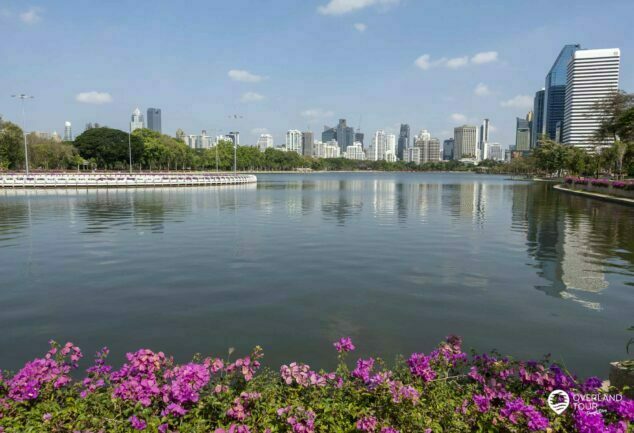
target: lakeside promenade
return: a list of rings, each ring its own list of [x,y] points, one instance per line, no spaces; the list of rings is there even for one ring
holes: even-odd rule
[[[253,174],[179,173],[54,173],[33,173],[28,175],[24,174],[0,174],[0,188],[58,188],[81,187],[108,188],[135,187],[162,186],[171,187],[225,185],[256,183],[258,178]]]

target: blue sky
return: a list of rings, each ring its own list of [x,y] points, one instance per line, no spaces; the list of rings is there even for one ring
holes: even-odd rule
[[[27,107],[28,130],[63,131],[64,120],[72,120],[76,134],[90,121],[124,129],[134,108],[160,107],[163,111],[163,132],[173,134],[178,127],[192,134],[206,128],[211,134],[237,128],[243,133],[242,143],[252,144],[263,129],[274,135],[276,145],[283,143],[285,131],[292,128],[321,131],[324,124],[333,124],[341,116],[370,136],[378,127],[397,133],[398,123],[409,123],[414,131],[424,128],[440,139],[451,137],[454,126],[490,118],[494,128],[491,139],[506,145],[514,143],[515,116],[525,116],[535,92],[543,87],[544,77],[564,43],[580,43],[585,48],[621,47],[621,88],[634,92],[634,39],[629,35],[634,8],[632,0],[585,1],[439,0],[224,0],[153,1],[91,0],[36,1],[0,0],[0,102],[0,112],[7,119],[20,119],[18,105],[9,95],[22,91],[37,96]],[[230,124],[228,114],[240,113],[244,118]]]

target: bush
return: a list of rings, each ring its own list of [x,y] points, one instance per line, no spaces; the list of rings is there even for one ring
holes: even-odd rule
[[[197,357],[187,364],[177,365],[171,357],[146,349],[127,354],[125,364],[116,370],[107,364],[108,349],[100,350],[83,380],[71,380],[71,371],[77,369],[83,352],[71,343],[61,346],[54,343],[46,356],[27,363],[17,374],[0,376],[0,432],[44,431],[171,432],[247,433],[252,432],[352,432],[359,431],[380,433],[409,432],[517,432],[540,431],[561,432],[627,432],[629,423],[634,419],[634,400],[624,399],[620,401],[598,400],[600,413],[571,408],[559,416],[548,408],[547,399],[551,390],[560,389],[569,394],[571,402],[579,394],[600,393],[601,381],[593,377],[582,383],[559,366],[548,362],[523,362],[493,354],[467,356],[458,337],[450,336],[429,354],[414,353],[406,360],[400,359],[391,369],[379,358],[358,359],[351,372],[345,358],[356,348],[348,337],[334,343],[339,355],[339,366],[334,372],[316,371],[297,361],[281,367],[279,373],[264,369],[260,371],[261,349],[257,348],[249,355],[232,361],[211,357]]]
[[[610,181],[607,179],[593,179],[590,181],[592,186],[602,187],[606,187],[606,188],[610,186]]]

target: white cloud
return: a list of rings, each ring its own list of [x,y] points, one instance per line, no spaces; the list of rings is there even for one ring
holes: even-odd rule
[[[459,113],[452,113],[450,117],[452,121],[460,123],[463,123],[467,121],[467,117],[463,114]]]
[[[365,32],[367,28],[367,25],[363,23],[356,23],[355,22],[354,27],[358,32]]]
[[[99,104],[104,104],[112,102],[113,98],[109,93],[105,92],[90,91],[88,92],[83,92],[76,95],[76,101],[83,103],[94,104],[101,105]]]
[[[327,4],[318,7],[318,12],[324,15],[341,15],[363,9],[371,6],[388,7],[396,5],[401,1],[399,0],[329,0]]]
[[[39,7],[30,7],[27,11],[20,13],[19,17],[21,21],[27,24],[35,24],[41,21],[43,9]]]
[[[488,52],[484,52],[478,53],[471,57],[467,56],[464,56],[452,58],[443,57],[435,60],[434,61],[428,53],[421,56],[415,61],[415,65],[424,70],[428,70],[432,68],[441,66],[453,69],[461,68],[471,64],[477,64],[475,65],[497,61],[498,57],[498,53],[494,51],[490,51]]]
[[[469,60],[468,56],[464,56],[464,57],[453,58],[446,61],[446,65],[448,68],[455,69],[465,66],[468,64]]]
[[[250,73],[249,71],[243,70],[234,70],[229,70],[228,74],[229,78],[235,81],[248,82],[253,82],[251,83],[259,82],[265,79],[266,77]]]
[[[479,83],[475,88],[474,90],[474,94],[478,96],[486,96],[491,94],[490,90],[487,85],[483,83]]]
[[[315,120],[332,118],[334,115],[334,111],[325,110],[317,108],[309,109],[302,112],[301,115],[306,118]]]
[[[443,58],[432,61],[430,54],[424,54],[418,58],[415,62],[416,66],[423,70],[427,70],[440,65],[446,64],[447,59],[443,57]]]
[[[267,128],[254,128],[251,130],[251,134],[255,135],[259,135],[268,133],[269,132]]]
[[[494,62],[498,60],[498,52],[494,51],[489,51],[485,52],[481,52],[476,54],[471,58],[471,62],[475,64],[482,64],[487,63]]]
[[[243,102],[256,102],[264,99],[266,98],[262,95],[258,93],[254,92],[247,92],[242,95],[241,100]]]
[[[506,101],[502,101],[500,105],[503,107],[522,109],[529,109],[533,107],[533,98],[528,95],[518,95]]]

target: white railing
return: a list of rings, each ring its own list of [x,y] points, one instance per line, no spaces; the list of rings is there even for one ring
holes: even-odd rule
[[[194,186],[217,185],[227,185],[253,183],[257,182],[257,176],[245,174],[215,174],[211,173],[193,174],[121,174],[117,173],[63,174],[37,174],[0,174],[0,188],[49,188],[88,187],[129,187],[152,186]]]

